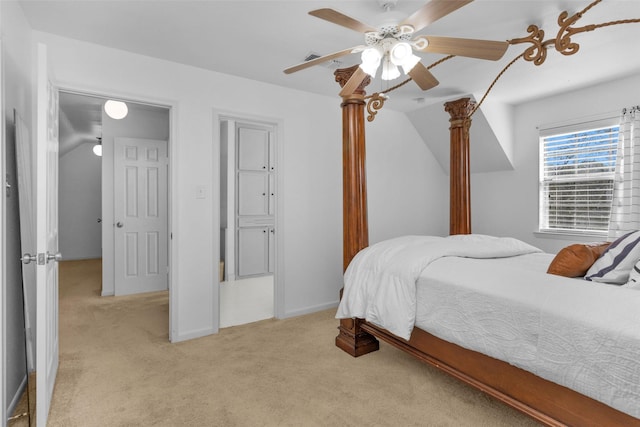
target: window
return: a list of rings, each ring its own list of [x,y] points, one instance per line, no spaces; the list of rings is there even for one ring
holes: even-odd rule
[[[619,126],[613,123],[616,119],[607,119],[578,125],[558,127],[540,132],[540,182],[539,191],[540,199],[539,230],[545,232],[586,234],[593,233],[606,233],[610,216]]]

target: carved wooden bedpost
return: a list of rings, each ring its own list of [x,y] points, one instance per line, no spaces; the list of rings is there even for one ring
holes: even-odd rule
[[[343,142],[343,272],[355,255],[362,249],[368,246],[367,195],[366,191],[364,105],[365,87],[371,82],[367,76],[353,93],[343,96],[342,102]],[[355,357],[378,350],[380,344],[373,336],[361,330],[359,319],[340,319],[339,334],[336,338],[336,346]],[[336,70],[335,75],[336,81],[343,87],[359,66],[349,68]]]
[[[471,122],[470,114],[476,104],[468,98],[463,98],[455,101],[445,103],[445,109],[450,115],[450,210],[450,235],[461,234],[471,234],[471,208],[470,185],[470,156],[469,133]]]

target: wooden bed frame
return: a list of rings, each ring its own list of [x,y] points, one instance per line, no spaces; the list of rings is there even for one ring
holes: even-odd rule
[[[379,350],[378,339],[398,348],[472,386],[549,426],[640,426],[640,420],[610,407],[598,401],[509,364],[477,352],[466,349],[438,338],[418,328],[414,329],[409,342],[361,319],[341,319],[336,344],[340,348],[355,357]],[[343,127],[343,211],[344,247],[343,263],[345,270],[354,255],[368,245],[367,202],[366,193],[364,113],[365,99],[365,88],[370,79],[365,79],[352,94],[344,95],[342,99]],[[469,131],[471,123],[470,114],[474,104],[468,97],[445,104],[445,110],[451,114],[450,225],[450,234],[471,234],[470,205]],[[358,66],[337,70],[335,74],[338,83],[343,87]]]

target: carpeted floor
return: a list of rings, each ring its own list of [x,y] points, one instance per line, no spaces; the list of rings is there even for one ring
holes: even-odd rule
[[[74,261],[60,263],[60,364],[48,426],[297,426],[536,426],[536,422],[383,343],[380,351],[354,359],[334,346],[337,324],[332,310],[285,320],[270,320],[224,329],[216,335],[177,344],[168,343],[168,296],[167,292],[123,297],[100,297],[100,261]]]

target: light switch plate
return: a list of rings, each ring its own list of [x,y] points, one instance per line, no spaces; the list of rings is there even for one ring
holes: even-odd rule
[[[202,185],[196,187],[196,199],[205,199],[206,197],[206,187]]]

